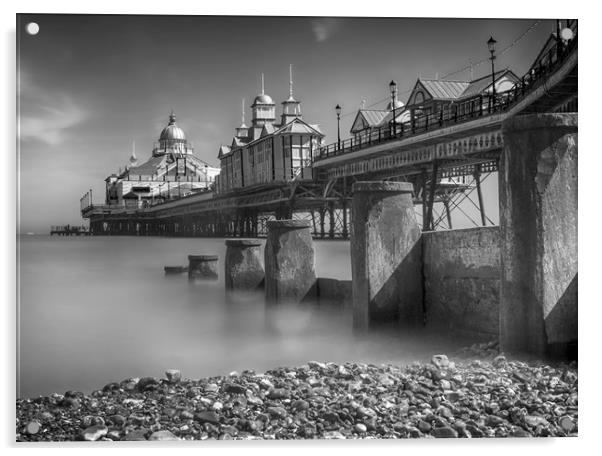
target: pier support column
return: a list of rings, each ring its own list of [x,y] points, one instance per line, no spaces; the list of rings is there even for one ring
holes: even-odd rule
[[[242,240],[230,239],[225,241],[227,247],[225,263],[225,285],[226,289],[242,290],[254,290],[260,287],[264,280],[265,275],[262,258],[261,245],[261,241],[251,240]]]
[[[189,263],[189,279],[194,279],[198,278],[207,279],[218,279],[218,255],[188,255]]]
[[[314,248],[310,230],[310,222],[305,220],[279,220],[267,222],[268,234],[265,249],[265,286],[267,302],[277,302],[287,300],[298,302],[307,296],[315,295],[315,284],[316,280],[315,269]]]
[[[533,114],[510,118],[502,124],[504,147],[500,162],[499,179],[501,250],[500,344],[503,351],[568,356],[575,347],[577,336],[577,113]]]
[[[353,184],[351,250],[353,299],[353,321],[355,329],[366,329],[372,321],[389,321],[398,320],[402,323],[415,324],[422,320],[421,232],[414,213],[412,198],[412,183],[390,182],[357,182]]]
[[[320,238],[324,238],[325,236],[325,208],[321,207],[319,210],[320,234]]]

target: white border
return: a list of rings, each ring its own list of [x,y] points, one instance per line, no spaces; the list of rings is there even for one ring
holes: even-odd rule
[[[506,0],[502,2],[471,1],[467,2],[432,0],[425,2],[382,1],[378,2],[327,2],[323,0],[305,0],[298,2],[286,2],[273,0],[194,3],[156,1],[132,2],[105,0],[101,2],[22,0],[18,2],[3,2],[1,15],[3,44],[2,98],[2,136],[4,140],[2,188],[4,216],[0,220],[3,265],[2,280],[4,319],[3,342],[4,373],[2,377],[2,421],[0,425],[4,446],[14,451],[15,324],[16,280],[15,267],[16,187],[15,128],[15,13],[146,14],[193,14],[329,16],[483,17],[556,18],[578,18],[581,22],[579,30],[582,61],[579,84],[582,95],[591,93],[591,97],[582,96],[580,102],[580,127],[579,140],[582,146],[582,164],[579,171],[580,217],[580,264],[582,272],[579,290],[582,304],[580,314],[580,348],[582,363],[580,371],[579,439],[565,439],[462,441],[433,441],[275,442],[244,442],[186,445],[173,449],[179,451],[243,451],[247,454],[305,454],[309,451],[321,450],[359,454],[369,451],[462,454],[501,454],[531,452],[544,452],[548,455],[584,452],[595,446],[600,416],[599,394],[601,357],[597,349],[600,343],[593,339],[601,318],[599,292],[593,285],[600,280],[597,267],[600,241],[594,236],[599,229],[596,190],[602,152],[592,135],[599,130],[599,107],[592,105],[599,99],[600,59],[600,17],[590,2],[542,1]],[[171,449],[164,446],[121,445],[112,452],[138,450],[164,454]],[[67,450],[81,452],[83,445],[44,445],[42,451],[56,454]],[[109,446],[85,445],[86,451],[105,451]],[[18,445],[27,452],[40,446]]]

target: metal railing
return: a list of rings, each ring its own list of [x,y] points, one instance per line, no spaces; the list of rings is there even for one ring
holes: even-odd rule
[[[333,143],[320,148],[314,161],[318,161],[367,148],[375,145],[416,135],[453,125],[471,121],[477,118],[507,111],[530,93],[534,89],[569,56],[570,52],[577,47],[577,35],[567,44],[558,42],[547,51],[531,69],[509,90],[495,96],[482,94],[452,104],[435,113],[415,115],[410,121],[390,123],[377,128],[365,135],[360,135]]]

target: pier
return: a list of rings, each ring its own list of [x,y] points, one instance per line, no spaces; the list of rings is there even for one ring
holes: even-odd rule
[[[69,236],[88,236],[92,234],[88,227],[84,226],[79,226],[63,225],[61,226],[51,226],[50,235]]]
[[[272,178],[260,184],[247,174],[256,171],[251,164],[243,165],[238,172],[240,179],[225,190],[221,174],[211,186],[183,193],[172,189],[187,176],[177,176],[178,162],[166,166],[164,175],[157,172],[147,183],[139,176],[128,176],[130,189],[163,185],[168,190],[151,199],[145,199],[146,188],[118,203],[110,198],[103,204],[93,203],[91,191],[82,198],[81,216],[90,220],[90,232],[96,235],[178,236],[203,237],[265,237],[269,220],[297,219],[310,221],[312,237],[322,239],[348,239],[350,235],[352,186],[355,181],[406,181],[414,185],[413,202],[419,214],[418,222],[424,232],[453,228],[452,214],[466,215],[461,204],[468,200],[478,209],[480,217],[476,220],[467,216],[474,226],[494,226],[483,201],[482,182],[499,171],[505,139],[501,126],[510,119],[527,114],[575,112],[577,108],[577,21],[571,25],[575,35],[571,41],[547,43],[527,73],[515,79],[511,88],[501,93],[480,93],[457,102],[434,104],[440,110],[428,113],[422,103],[408,104],[406,111],[411,118],[404,121],[395,120],[350,138],[311,150],[309,156],[294,164],[278,157],[277,146],[272,152]],[[222,164],[222,173],[231,172],[231,161],[227,155]],[[234,159],[242,148],[228,151]]]
[[[403,112],[397,117],[395,84],[392,80],[392,109],[382,124],[356,130],[353,137],[313,149],[323,136],[315,126],[284,112],[282,125],[267,129],[264,122],[274,118],[272,99],[261,90],[252,107],[263,106],[266,118],[253,119],[262,135],[243,141],[249,129],[242,121],[232,145],[220,148],[221,172],[210,185],[174,198],[169,192],[162,198],[148,197],[149,189],[116,201],[109,196],[114,182],[131,177],[128,173],[108,179],[106,204],[93,204],[91,192],[82,198],[82,217],[89,219],[91,235],[171,236],[248,238],[267,237],[270,249],[278,226],[303,227],[303,240],[298,242],[309,253],[288,263],[302,265],[312,257],[311,239],[351,239],[354,327],[362,329],[382,319],[498,338],[502,350],[565,356],[576,355],[577,327],[577,51],[577,21],[567,21],[568,39],[549,38],[527,73],[519,77],[504,71],[492,74],[491,91],[486,91],[488,81],[467,82],[462,89],[470,95],[443,100],[423,98],[433,82],[418,80]],[[279,260],[266,247],[265,276],[270,298],[291,294],[296,298],[315,290],[311,264],[299,268],[307,271],[302,292],[288,292],[279,280]],[[500,224],[491,221],[483,201],[481,182],[491,174],[498,174]],[[469,198],[480,214],[472,229],[453,230],[452,212],[464,213],[460,204]],[[179,182],[177,162],[150,176],[149,184]],[[496,78],[508,85],[505,90],[496,92]],[[292,95],[292,78],[288,104],[299,105]],[[186,146],[183,131],[177,144]],[[142,188],[144,182],[139,174],[137,188]],[[300,158],[293,160],[295,146]]]

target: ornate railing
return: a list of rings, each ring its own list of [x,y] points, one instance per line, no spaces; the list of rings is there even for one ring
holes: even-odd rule
[[[509,90],[494,96],[481,94],[454,103],[435,113],[414,115],[410,121],[390,123],[374,129],[371,133],[335,142],[321,148],[314,161],[318,161],[367,148],[376,145],[420,134],[473,120],[477,118],[507,111],[534,90],[546,77],[557,69],[577,46],[577,35],[567,44],[560,42],[555,43],[524,76]]]

